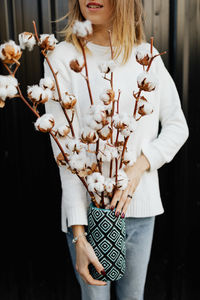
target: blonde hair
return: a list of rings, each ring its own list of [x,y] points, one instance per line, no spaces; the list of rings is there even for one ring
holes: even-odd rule
[[[130,56],[132,51],[133,46],[139,44],[145,40],[145,37],[143,23],[143,8],[141,0],[110,0],[112,5],[114,9],[112,27],[112,42],[114,53],[114,59],[117,59],[122,52],[122,63],[126,63]],[[76,36],[72,32],[72,27],[76,19],[77,20],[81,21],[85,20],[81,12],[78,0],[69,0],[69,12],[65,16],[58,20],[59,21],[68,18],[68,22],[66,27],[60,32],[65,36],[65,40],[74,44],[76,48],[80,50],[80,47]]]

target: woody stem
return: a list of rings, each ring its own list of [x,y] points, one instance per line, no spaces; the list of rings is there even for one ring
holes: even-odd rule
[[[79,44],[81,48],[84,60],[85,70],[86,77],[85,77],[88,89],[90,100],[91,105],[93,105],[94,104],[92,95],[91,90],[89,79],[88,74],[88,70],[86,56],[84,45],[82,43],[80,39],[78,39]]]
[[[137,109],[139,98],[140,100],[140,94],[141,96],[142,89],[139,89],[139,90],[138,94],[136,98],[134,110],[134,114],[133,115],[135,119],[136,117]]]
[[[40,40],[38,36],[36,25],[35,21],[34,20],[32,21],[35,33],[35,35],[37,42],[40,42]]]
[[[111,32],[112,31],[108,30],[109,36],[109,40],[111,52],[111,58],[113,61],[114,56],[113,47],[112,45]],[[111,78],[110,82],[111,86],[111,89],[113,89],[113,72],[111,72]]]
[[[120,164],[120,168],[119,166],[120,170],[122,168],[123,160],[124,160],[124,156],[126,148],[128,141],[129,137],[128,135],[125,139],[123,147],[121,159]]]
[[[154,37],[151,37],[151,42],[150,51],[152,57],[153,54],[153,47]]]
[[[98,159],[99,147],[99,138],[96,143],[96,157],[98,168],[100,173],[102,173],[100,160]]]
[[[148,66],[146,72],[148,72],[154,59],[158,56],[161,56],[167,53],[166,51],[163,52],[153,56],[150,61]]]

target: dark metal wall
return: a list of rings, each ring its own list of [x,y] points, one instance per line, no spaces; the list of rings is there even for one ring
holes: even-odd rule
[[[57,167],[52,156],[48,136],[35,131],[33,127],[34,118],[19,100],[7,101],[6,108],[0,111],[0,151],[1,189],[1,242],[0,299],[5,300],[41,300],[61,300],[80,299],[80,292],[73,273],[64,233],[60,230],[60,184]],[[160,51],[168,50],[164,60],[177,85],[185,114],[187,118],[190,130],[190,138],[171,164],[164,166],[160,171],[161,192],[165,210],[165,214],[157,218],[151,258],[146,286],[145,299],[172,300],[181,300],[200,299],[200,294],[197,274],[200,266],[198,239],[200,232],[199,216],[200,212],[199,189],[198,185],[200,165],[199,151],[200,107],[198,88],[199,84],[198,72],[200,67],[200,0],[144,0],[146,22],[145,27],[148,40],[152,34],[155,38],[155,45]],[[54,20],[62,16],[67,10],[67,0],[42,0],[38,1],[22,0],[0,0],[0,43],[10,39],[17,41],[17,37],[20,32],[33,30],[32,20],[36,20],[40,33],[47,33],[59,31],[65,23],[51,23],[50,20]],[[42,75],[42,58],[36,48],[32,53],[26,53],[21,61],[21,66],[17,76],[25,92],[25,86],[37,83]],[[1,64],[0,69],[2,74],[6,74]]]

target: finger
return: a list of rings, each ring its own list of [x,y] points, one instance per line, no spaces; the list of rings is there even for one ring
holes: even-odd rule
[[[120,190],[116,190],[111,202],[111,209],[113,210],[116,206],[117,202],[120,200],[122,193],[122,191]]]
[[[89,269],[87,268],[85,269],[84,270],[80,272],[80,274],[82,278],[87,284],[92,285],[103,286],[107,285],[107,283],[103,281],[97,280],[94,279],[89,272]]]
[[[96,258],[96,254],[93,260],[92,258],[91,260],[90,260],[93,265],[99,274],[104,275],[105,277],[106,273],[103,266],[102,265],[99,261],[97,257]]]
[[[128,207],[130,204],[132,200],[132,199],[133,198],[129,197],[128,196],[129,195],[133,197],[133,193],[132,190],[133,189],[129,190],[128,195],[127,193],[127,197],[122,210],[121,215],[122,216],[124,216],[124,218],[127,211]]]
[[[117,217],[121,214],[119,213],[122,213],[122,208],[124,207],[126,200],[127,202],[127,198],[129,191],[129,189],[125,189],[127,190],[124,190],[122,194],[119,202],[116,208],[115,214]]]

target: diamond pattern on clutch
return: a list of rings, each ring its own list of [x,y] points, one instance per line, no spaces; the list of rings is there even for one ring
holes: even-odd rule
[[[108,253],[107,257],[112,261],[115,262],[117,257],[120,255],[120,251],[118,249],[114,248]]]
[[[111,223],[107,218],[105,219],[104,219],[99,223],[99,227],[103,229],[101,230],[106,233],[110,230],[111,230],[111,229],[113,225],[112,221]]]
[[[96,248],[95,246],[94,251],[95,253],[99,260],[100,259],[102,259],[100,258],[104,257],[104,255],[97,246]]]
[[[88,234],[87,238],[94,250],[99,260],[103,266],[106,272],[106,276],[102,276],[102,275],[98,273],[92,264],[90,264],[89,269],[91,274],[95,279],[107,281],[114,281],[120,279],[123,275],[125,271],[126,262],[125,264],[126,250],[125,239],[126,235],[125,224],[125,220],[120,218],[116,217],[114,212],[110,210],[98,209],[94,206],[90,205],[88,212]]]
[[[92,232],[93,239],[94,239],[96,243],[97,243],[104,238],[104,234],[100,231],[98,227],[96,227]]]
[[[121,278],[120,274],[121,275],[118,269],[114,267],[109,271],[108,275],[111,279],[112,281],[120,279]]]
[[[107,236],[107,238],[114,242],[117,240],[120,234],[120,232],[114,228],[113,229]]]

